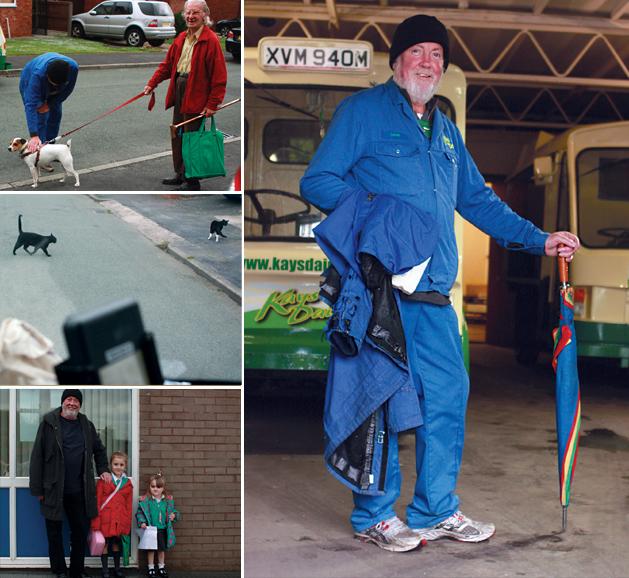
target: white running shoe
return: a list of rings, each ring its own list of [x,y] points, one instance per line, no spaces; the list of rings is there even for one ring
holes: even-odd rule
[[[461,511],[457,511],[450,517],[434,526],[426,528],[412,529],[414,533],[428,541],[436,540],[445,537],[465,542],[480,542],[488,539],[495,534],[495,525],[491,523],[483,523],[472,520],[466,516]]]
[[[355,537],[363,542],[370,542],[385,550],[396,552],[404,552],[412,550],[424,545],[426,541],[423,537],[417,534],[396,516],[380,522],[362,532],[356,532]]]

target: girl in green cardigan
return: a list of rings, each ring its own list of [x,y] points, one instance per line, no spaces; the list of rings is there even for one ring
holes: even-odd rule
[[[175,544],[175,535],[173,527],[173,523],[179,519],[179,514],[175,507],[173,496],[165,494],[165,481],[163,476],[161,472],[151,475],[146,494],[140,497],[136,514],[137,527],[144,529],[148,526],[157,526],[157,538],[158,570],[154,566],[154,550],[147,550],[148,564],[148,578],[169,578],[165,565],[165,551],[171,549]]]

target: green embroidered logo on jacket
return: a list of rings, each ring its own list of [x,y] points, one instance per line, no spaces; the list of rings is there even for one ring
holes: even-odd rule
[[[453,150],[454,148],[454,146],[449,137],[445,135],[443,135],[443,140],[446,146]]]

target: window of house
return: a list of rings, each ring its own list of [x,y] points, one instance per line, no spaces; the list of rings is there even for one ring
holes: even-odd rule
[[[131,390],[90,390],[83,390],[83,403],[80,410],[94,425],[107,451],[108,456],[115,451],[122,451],[131,456],[132,416]],[[53,409],[59,407],[63,390],[45,390],[23,389],[17,391],[17,412],[15,441],[16,447],[16,477],[25,477],[29,475],[30,456],[38,429],[44,415]],[[8,454],[8,435],[5,435],[2,417],[0,418],[0,463],[3,463],[3,452],[6,437],[7,456]],[[0,416],[4,414],[2,410],[3,397],[0,397]],[[129,458],[129,470],[133,468]],[[127,475],[134,475],[130,470]]]

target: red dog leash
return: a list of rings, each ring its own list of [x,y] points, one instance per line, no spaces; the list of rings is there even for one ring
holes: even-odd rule
[[[98,116],[84,124],[61,135],[59,138],[64,138],[69,135],[101,119],[126,106],[144,96],[146,96],[144,92],[142,92],[114,108]],[[153,109],[155,102],[155,94],[151,92],[151,97],[149,101],[148,108],[149,112]]]
[[[51,140],[42,143],[38,150],[36,151],[37,155],[35,163],[37,167],[41,148],[46,145],[55,142],[58,138],[61,139],[97,121],[128,105],[146,95],[142,92],[131,98],[125,102],[110,110],[98,116],[84,124],[61,135]],[[151,112],[155,104],[155,95],[152,91],[147,109]],[[29,152],[25,154],[22,154],[22,158],[34,153]]]
[[[146,95],[142,92],[137,95],[133,97],[125,102],[110,110],[98,116],[84,124],[61,135],[56,138],[63,138],[101,119],[126,106]],[[153,92],[149,101],[148,110],[151,111],[155,104],[155,96],[154,92]],[[43,144],[48,144],[53,141],[48,141]]]

